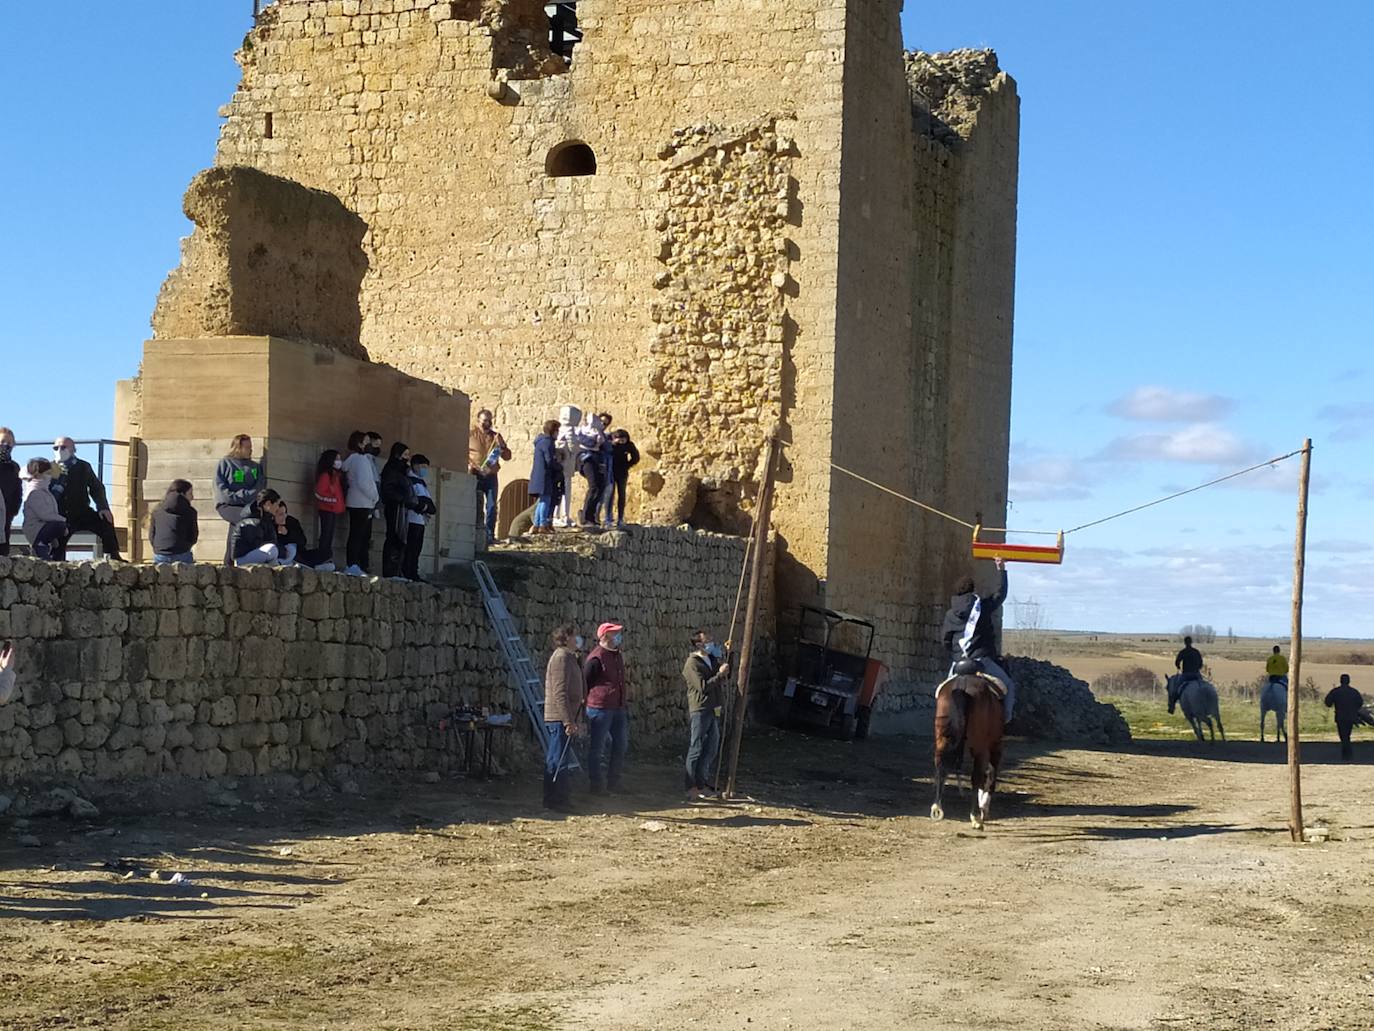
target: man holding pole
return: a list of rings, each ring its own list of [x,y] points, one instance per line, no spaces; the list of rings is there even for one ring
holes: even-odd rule
[[[699,629],[691,637],[692,650],[685,662],[683,673],[687,686],[687,699],[689,719],[689,746],[686,758],[685,783],[689,802],[699,800],[715,790],[709,778],[720,740],[719,724],[723,709],[722,689],[728,682],[730,666],[723,663],[723,653],[708,631]]]
[[[572,739],[581,733],[579,721],[584,699],[584,680],[578,653],[584,642],[572,624],[563,624],[552,633],[553,650],[546,671],[546,691],[544,705],[546,757],[544,776],[544,807],[555,811],[568,812],[571,806],[571,777],[568,772],[567,761]]]

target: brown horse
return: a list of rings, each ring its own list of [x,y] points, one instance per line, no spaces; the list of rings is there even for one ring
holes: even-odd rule
[[[932,819],[939,820],[944,817],[941,801],[945,780],[949,770],[959,771],[966,748],[973,760],[971,786],[975,793],[969,820],[975,829],[983,829],[1002,760],[1004,719],[1002,699],[1006,691],[997,680],[981,673],[958,673],[937,687],[935,725],[935,796],[930,813]]]

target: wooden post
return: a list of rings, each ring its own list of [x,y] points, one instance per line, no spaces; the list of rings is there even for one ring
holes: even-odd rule
[[[1304,841],[1304,826],[1301,795],[1301,771],[1299,726],[1302,644],[1302,619],[1308,503],[1312,442],[1310,438],[1305,440],[1302,457],[1297,514],[1292,610],[1292,634],[1290,646],[1290,684],[1287,718],[1288,756],[1290,799],[1290,834],[1294,842]]]
[[[731,750],[728,777],[724,794],[727,798],[735,796],[736,783],[752,666],[752,654],[763,585],[778,446],[776,433],[769,436],[764,482],[761,489],[755,521],[753,545],[753,561],[742,641],[739,651],[739,668],[736,673],[738,685],[731,731]]]

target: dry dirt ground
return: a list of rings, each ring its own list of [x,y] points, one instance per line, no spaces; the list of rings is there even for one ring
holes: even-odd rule
[[[744,782],[758,805],[676,805],[677,772],[669,759],[638,758],[638,792],[562,821],[538,816],[537,785],[515,782],[364,785],[362,795],[254,796],[241,784],[242,805],[180,812],[155,798],[86,826],[34,820],[42,848],[17,848],[13,829],[0,827],[0,1026],[11,1029],[71,1027],[150,1028],[744,1029],[1063,1028],[1349,1029],[1374,1027],[1374,829],[1368,797],[1374,765],[1338,763],[1333,743],[1307,745],[1307,816],[1332,828],[1330,844],[1291,845],[1284,829],[1285,774],[1274,746],[1144,743],[1119,752],[1047,749],[1018,742],[987,833],[972,833],[964,820],[929,821],[928,741],[880,738],[856,745],[769,733],[747,740]],[[149,879],[149,870],[185,873],[189,886]]]

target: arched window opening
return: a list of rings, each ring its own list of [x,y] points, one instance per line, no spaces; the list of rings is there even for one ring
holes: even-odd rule
[[[575,141],[561,144],[551,149],[546,159],[546,174],[551,177],[589,176],[597,172],[597,162],[594,152],[587,144]]]
[[[574,48],[583,39],[583,34],[578,25],[576,9],[578,0],[559,0],[545,3],[545,9],[550,25],[550,46],[553,52],[561,56],[571,65]]]

